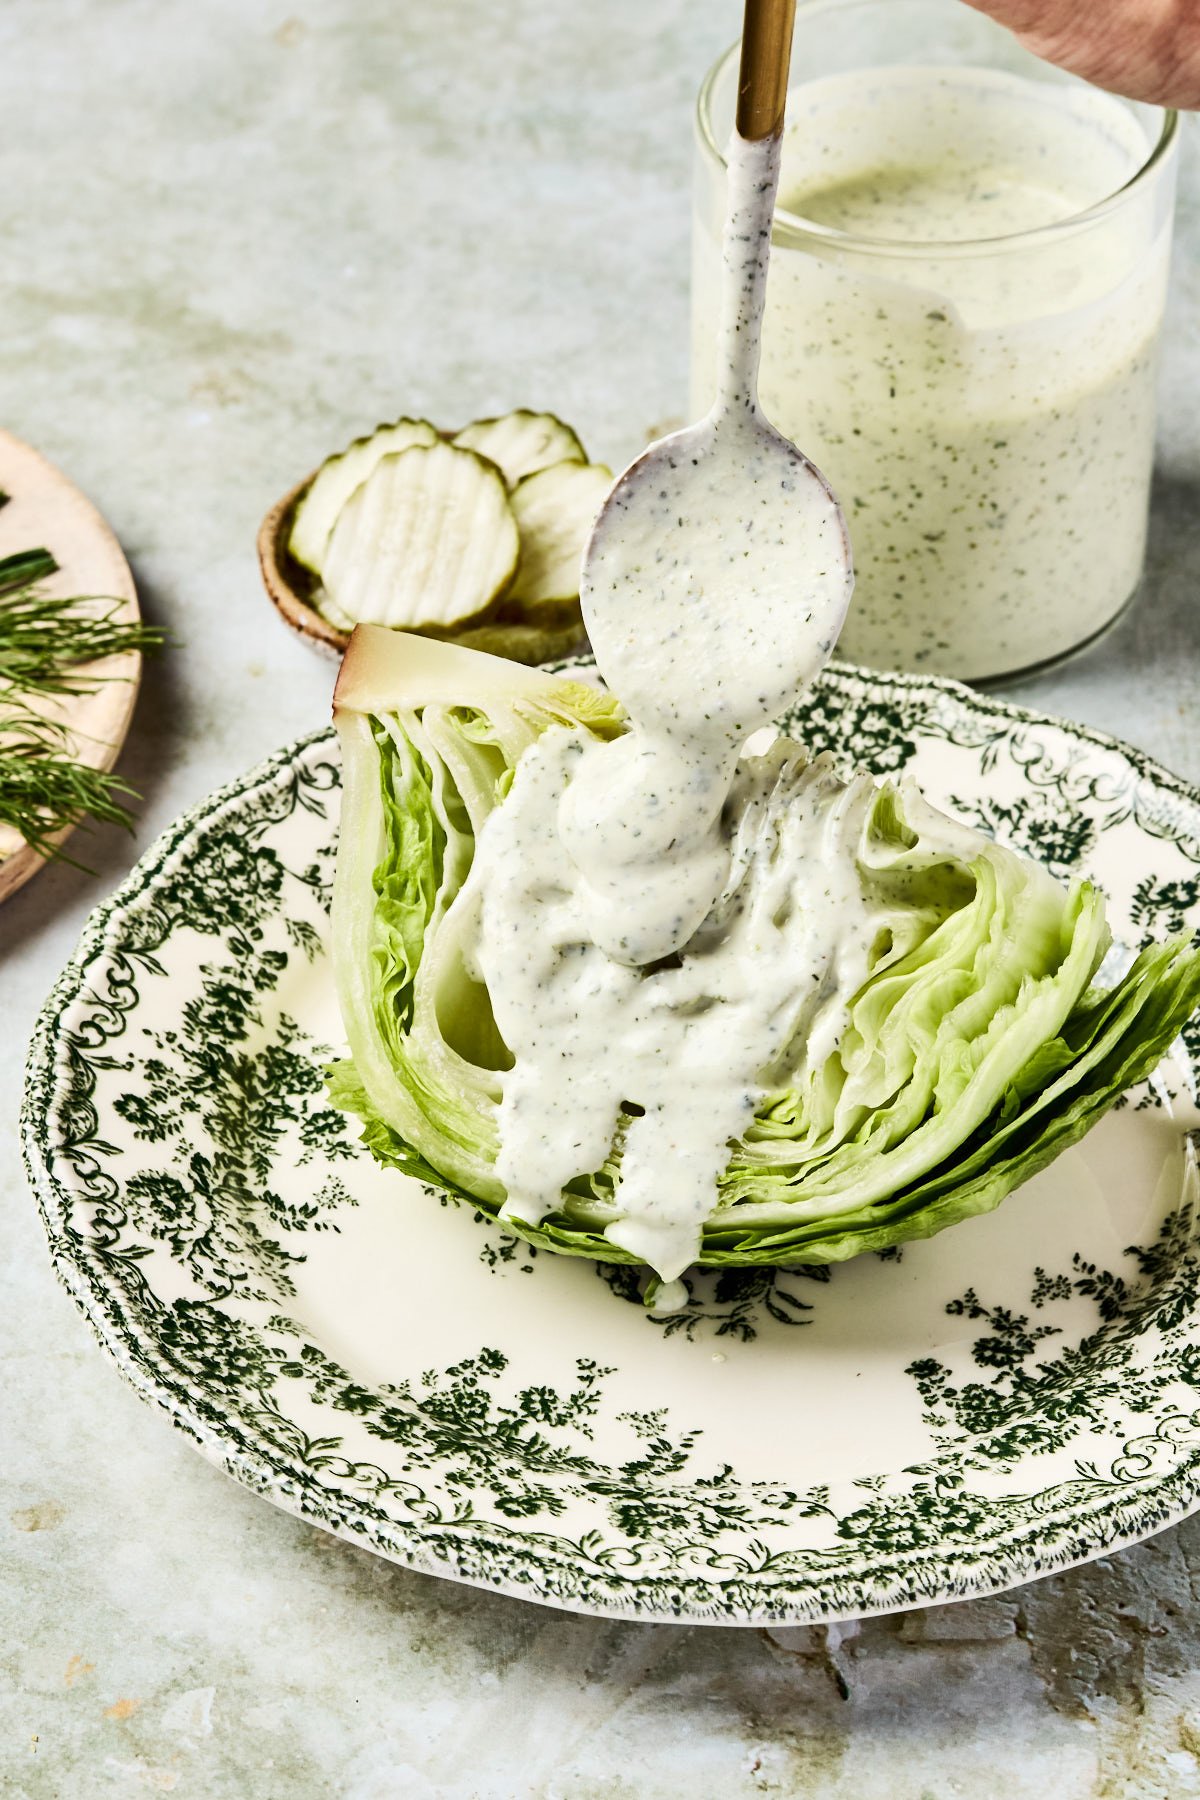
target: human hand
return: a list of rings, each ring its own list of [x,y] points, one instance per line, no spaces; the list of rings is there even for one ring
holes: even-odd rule
[[[1200,0],[966,0],[970,4],[1013,31],[1025,49],[1095,84],[1136,100],[1185,109],[1200,107]]]

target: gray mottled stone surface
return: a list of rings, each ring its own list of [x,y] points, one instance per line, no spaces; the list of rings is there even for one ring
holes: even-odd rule
[[[253,532],[268,503],[333,443],[400,408],[460,420],[511,404],[548,404],[577,422],[593,449],[618,462],[685,405],[690,98],[701,71],[738,27],[735,0],[607,0],[603,6],[361,0],[10,1],[0,15],[1,239],[0,418],[60,462],[106,510],[131,554],[150,616],[170,627],[173,648],[150,669],[123,770],[146,794],[139,845],[194,799],[326,713],[330,672],[274,620],[257,586]],[[853,1800],[1151,1800],[1200,1795],[1200,1525],[1007,1597],[821,1633],[673,1629],[588,1622],[401,1572],[274,1511],[213,1471],[122,1387],[53,1280],[18,1163],[14,1133],[23,1046],[39,1003],[92,905],[125,871],[137,847],[108,833],[90,845],[97,876],[47,872],[0,914],[3,1086],[0,1239],[0,1793],[35,1800],[111,1795],[412,1797],[775,1795]],[[1185,163],[1149,579],[1137,613],[1091,658],[1025,689],[1020,697],[1123,734],[1199,779],[1200,173],[1192,145]]]

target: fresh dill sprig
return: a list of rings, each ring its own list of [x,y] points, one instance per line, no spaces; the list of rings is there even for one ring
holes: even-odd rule
[[[93,691],[99,679],[78,666],[116,653],[153,648],[162,642],[162,633],[152,627],[118,618],[124,603],[118,600],[100,602],[104,610],[94,611],[95,602],[46,596],[27,584],[6,595],[4,587],[4,563],[0,561],[0,682],[25,694],[66,694]]]
[[[43,547],[35,550],[14,553],[0,559],[0,596],[29,587],[57,571],[58,565],[53,557]],[[6,501],[6,496],[0,495],[0,500]]]
[[[163,634],[153,627],[121,620],[122,601],[107,598],[55,597],[39,591],[39,584],[58,569],[53,557],[42,548],[0,558],[0,824],[11,826],[37,854],[81,866],[53,842],[57,834],[86,817],[132,829],[133,817],[125,801],[139,797],[130,785],[109,771],[92,768],[71,754],[68,728],[39,712],[37,698],[91,692],[105,679],[82,667],[106,655],[156,648]]]
[[[45,722],[6,716],[0,709],[0,822],[14,827],[34,852],[85,868],[53,842],[56,832],[86,816],[133,830],[133,816],[122,800],[139,798],[135,790],[111,772],[97,769],[72,759],[55,740],[54,728]]]

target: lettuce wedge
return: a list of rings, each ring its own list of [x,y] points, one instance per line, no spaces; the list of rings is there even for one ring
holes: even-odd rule
[[[703,1231],[700,1262],[713,1265],[829,1263],[930,1235],[996,1204],[1085,1133],[1127,1088],[1151,1072],[1200,1003],[1200,951],[1182,937],[1147,948],[1112,987],[1095,980],[1110,943],[1101,894],[1086,880],[1065,889],[1036,864],[931,807],[911,784],[858,777],[847,791],[866,926],[862,975],[834,1048],[825,1053],[819,1023],[763,1073],[763,1101],[731,1152]],[[496,1025],[476,954],[481,896],[471,878],[475,839],[506,794],[523,751],[555,725],[610,740],[625,730],[620,705],[597,688],[427,639],[360,626],[344,662],[334,706],[344,759],[345,793],[332,926],[336,977],[352,1057],[330,1074],[334,1102],[359,1116],[372,1154],[495,1217],[507,1198],[496,1174],[498,1110],[511,1057]],[[605,1232],[620,1220],[620,1129],[603,1165],[567,1185],[558,1209],[535,1224],[505,1216],[506,1228],[556,1253],[634,1262]],[[786,744],[773,753],[771,805],[782,808],[807,759]]]

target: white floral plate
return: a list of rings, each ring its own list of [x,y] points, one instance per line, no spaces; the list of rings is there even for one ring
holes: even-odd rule
[[[1181,1518],[1200,1503],[1200,1269],[1192,1217],[1199,1025],[1154,1080],[995,1212],[891,1255],[803,1273],[739,1272],[693,1278],[687,1311],[665,1319],[645,1314],[627,1271],[534,1253],[486,1222],[374,1164],[324,1098],[321,1066],[341,1045],[324,941],[339,797],[336,743],[328,731],[294,745],[182,818],[92,919],[37,1028],[23,1116],[25,1152],[58,1271],[122,1372],[225,1470],[280,1505],[412,1567],[581,1611],[721,1623],[831,1619],[993,1591],[1115,1548]],[[1085,868],[1107,888],[1115,932],[1126,945],[1200,921],[1200,796],[1122,745],[943,683],[835,670],[795,719],[795,733],[856,763],[913,770],[929,794],[1066,873]]]

